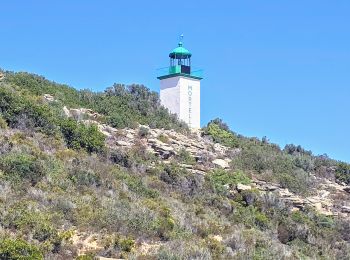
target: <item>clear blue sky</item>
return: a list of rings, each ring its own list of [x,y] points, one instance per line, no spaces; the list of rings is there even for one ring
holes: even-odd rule
[[[177,45],[178,35],[185,34],[184,44],[193,54],[193,65],[205,69],[205,78],[202,82],[202,125],[216,117],[223,118],[233,130],[247,136],[267,136],[270,140],[283,146],[287,143],[300,144],[316,154],[326,153],[336,159],[350,161],[350,1],[295,0],[283,1],[150,1],[64,0],[56,1],[13,0],[2,1],[0,12],[0,67],[9,70],[34,72],[45,76],[49,79],[79,88],[102,90],[115,82],[126,83],[142,83],[158,92],[159,85],[155,70],[168,64],[168,52]]]

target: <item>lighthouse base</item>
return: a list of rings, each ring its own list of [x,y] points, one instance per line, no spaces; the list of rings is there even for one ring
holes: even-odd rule
[[[183,76],[176,76],[165,78],[160,80],[160,96],[161,104],[165,107],[172,113],[177,115],[179,119],[185,122],[190,128],[195,129],[200,129],[200,81],[201,80]]]

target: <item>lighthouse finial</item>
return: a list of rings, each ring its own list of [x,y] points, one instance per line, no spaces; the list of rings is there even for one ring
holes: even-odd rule
[[[184,35],[182,33],[179,38],[179,46],[181,47],[183,44],[183,39]]]

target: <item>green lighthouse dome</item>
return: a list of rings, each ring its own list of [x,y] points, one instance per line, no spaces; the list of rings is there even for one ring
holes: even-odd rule
[[[173,49],[172,51],[169,55],[170,58],[177,59],[186,59],[191,57],[192,55],[187,49],[183,47],[183,43],[180,41],[177,48]]]

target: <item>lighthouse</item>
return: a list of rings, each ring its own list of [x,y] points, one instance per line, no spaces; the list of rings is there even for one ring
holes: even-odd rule
[[[180,40],[177,47],[171,51],[169,55],[170,61],[170,66],[158,70],[158,78],[160,81],[160,96],[161,104],[168,109],[171,113],[176,114],[178,118],[186,123],[192,129],[200,129],[200,82],[202,78],[202,70],[194,69],[192,67],[191,60],[192,54],[187,49],[183,47],[183,35],[181,35]]]

